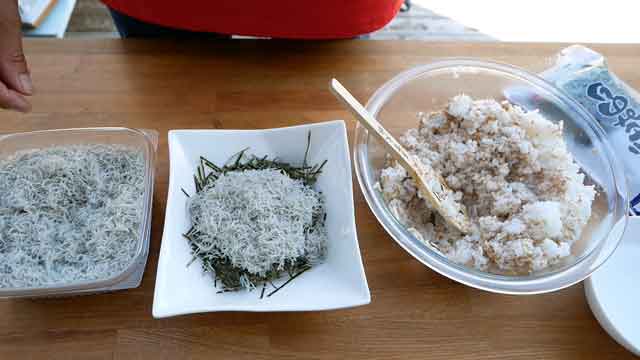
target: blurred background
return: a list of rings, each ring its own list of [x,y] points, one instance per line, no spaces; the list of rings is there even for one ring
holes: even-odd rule
[[[520,1],[487,0],[479,1],[452,0],[407,0],[403,9],[393,21],[383,29],[367,36],[371,39],[446,41],[486,41],[497,40],[504,41],[616,43],[640,43],[640,31],[637,27],[637,19],[640,13],[640,1],[616,0],[601,1],[597,0],[556,0]],[[45,37],[118,37],[117,33],[108,11],[98,0],[19,0],[26,35]]]
[[[98,0],[19,0],[22,9],[46,11],[37,24],[25,24],[25,35],[30,36],[53,37],[93,37],[97,38],[118,37],[117,32],[107,8]],[[464,40],[473,41],[492,40],[489,36],[483,34],[474,29],[465,26],[444,16],[439,15],[428,9],[419,0],[406,1],[404,8],[392,22],[383,29],[368,36],[371,39],[410,39],[433,40]]]

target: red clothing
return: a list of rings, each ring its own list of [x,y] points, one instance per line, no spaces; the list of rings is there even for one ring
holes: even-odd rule
[[[120,12],[142,21],[164,26],[194,31],[211,32],[226,34],[301,39],[315,39],[348,38],[374,31],[384,26],[395,16],[403,1],[399,0],[102,0],[105,4]]]

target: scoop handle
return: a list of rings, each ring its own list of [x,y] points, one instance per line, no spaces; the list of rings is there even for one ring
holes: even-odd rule
[[[332,92],[352,113],[361,124],[367,128],[374,136],[378,137],[387,148],[396,161],[400,162],[405,169],[412,171],[417,167],[410,155],[397,141],[363,106],[338,80],[332,78],[330,86]]]
[[[451,192],[440,175],[433,170],[430,166],[417,161],[399,144],[396,140],[364,107],[337,79],[331,79],[330,88],[333,94],[355,115],[356,119],[368,129],[369,133],[380,139],[394,159],[400,163],[408,173],[415,181],[423,197],[441,214],[445,221],[463,233],[467,232],[469,228],[469,223],[466,211],[462,208],[456,209],[461,216],[461,220],[454,220],[445,210],[442,205],[443,195],[446,191]]]

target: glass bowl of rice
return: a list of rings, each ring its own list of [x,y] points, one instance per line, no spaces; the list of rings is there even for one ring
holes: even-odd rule
[[[382,144],[359,123],[355,130],[354,153],[356,174],[366,200],[377,219],[397,243],[415,258],[436,272],[469,286],[497,293],[516,294],[531,294],[555,291],[582,281],[606,261],[618,244],[628,223],[627,189],[623,170],[599,125],[585,109],[565,93],[533,74],[510,65],[470,59],[448,59],[413,68],[394,77],[375,92],[365,107],[415,156],[427,158],[442,175],[478,224],[474,233],[449,236],[435,213],[424,210],[424,202],[403,169],[395,165]],[[505,173],[492,188],[487,184],[495,179],[496,168]],[[500,210],[506,196],[510,199],[510,211]],[[495,142],[512,136],[508,142],[504,149]],[[451,151],[457,147],[462,149],[459,162]],[[565,180],[553,185],[554,174]],[[473,117],[482,118],[483,126],[473,122]],[[525,136],[526,141],[519,142],[516,135]],[[529,183],[523,179],[546,179]],[[514,200],[512,194],[527,194]],[[481,166],[482,160],[489,164],[486,170]],[[451,131],[451,139],[442,137]],[[552,198],[556,192],[562,201]]]

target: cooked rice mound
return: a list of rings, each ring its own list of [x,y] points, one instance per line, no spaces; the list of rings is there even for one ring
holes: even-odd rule
[[[454,192],[454,198],[466,207],[472,224],[472,231],[465,235],[447,226],[442,218],[419,196],[414,182],[400,165],[392,161],[381,172],[378,186],[392,213],[418,238],[429,243],[453,261],[485,271],[520,274],[542,270],[571,255],[572,244],[579,238],[591,215],[591,205],[595,196],[595,187],[584,185],[584,176],[568,151],[562,136],[562,123],[554,124],[537,112],[528,112],[507,102],[498,103],[494,100],[474,100],[463,94],[451,99],[445,110],[421,115],[419,127],[408,131],[399,139],[409,152],[440,173]]]

